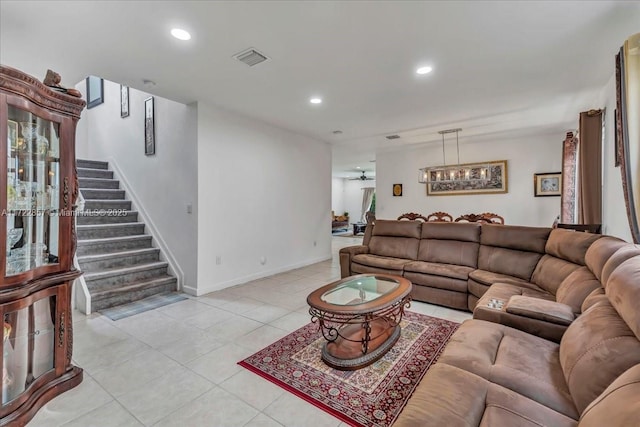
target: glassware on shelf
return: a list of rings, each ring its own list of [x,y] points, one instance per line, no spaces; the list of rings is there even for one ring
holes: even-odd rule
[[[27,122],[20,122],[21,130],[21,132],[24,138],[28,141],[32,141],[36,139],[38,135],[38,133],[39,127],[37,123]]]
[[[46,155],[49,149],[49,143],[48,139],[44,136],[40,135],[37,135],[37,144],[36,142],[37,153],[41,155]]]
[[[23,234],[23,229],[21,228],[12,228],[7,231],[7,253],[10,253],[9,252],[14,245],[19,241]]]

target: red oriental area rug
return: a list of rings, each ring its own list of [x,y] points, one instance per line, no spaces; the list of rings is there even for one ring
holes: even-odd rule
[[[414,390],[428,369],[437,359],[445,345],[458,327],[458,323],[411,312],[406,312],[401,324],[402,332],[398,341],[385,356],[373,364],[357,371],[341,371],[328,367],[320,358],[322,345],[325,341],[318,329],[318,324],[310,323],[249,357],[238,364],[267,379],[353,426],[367,427],[371,426],[384,427],[392,425]]]

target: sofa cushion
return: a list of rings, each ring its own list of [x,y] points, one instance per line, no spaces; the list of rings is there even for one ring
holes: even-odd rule
[[[478,224],[447,223],[434,223],[423,223],[420,245],[418,255],[419,260],[438,263],[451,264],[476,268],[477,264],[480,235],[480,228]]]
[[[405,269],[403,276],[409,280],[414,284],[414,288],[416,285],[427,286],[447,290],[463,293],[467,294],[468,284],[467,280],[463,280],[454,278],[437,275],[433,275],[408,271]],[[432,302],[436,304],[436,301]]]
[[[478,268],[484,270],[516,277],[529,281],[534,270],[544,251],[546,241],[551,229],[532,227],[493,225],[483,224],[481,232],[481,246],[479,250]]]
[[[609,278],[612,272],[621,264],[627,260],[640,255],[640,246],[637,246],[629,244],[615,252],[607,261],[602,269],[602,273],[601,282],[604,288],[606,288]]]
[[[367,254],[360,254],[353,256],[352,261],[354,263],[366,266],[380,268],[390,270],[402,271],[405,264],[406,264],[412,260],[398,258],[394,258],[377,255]]]
[[[562,281],[556,292],[556,301],[566,304],[572,307],[574,313],[578,314],[582,312],[582,304],[587,297],[594,289],[601,288],[601,283],[587,267],[580,267],[574,271]]]
[[[583,313],[588,310],[588,309],[597,304],[603,302],[608,302],[608,298],[606,296],[603,288],[600,287],[593,290],[585,299],[583,303],[581,308]]]
[[[505,307],[507,312],[513,314],[560,325],[569,325],[576,318],[570,306],[560,303],[543,299],[517,295],[510,298]]]
[[[598,280],[602,280],[602,271],[608,259],[617,251],[624,246],[628,246],[628,243],[615,237],[609,236],[603,236],[592,244],[587,251],[585,255],[585,264]]]
[[[417,257],[421,227],[421,222],[415,221],[402,221],[376,220],[369,243],[369,253],[382,256],[415,260]]]
[[[560,346],[560,360],[565,379],[577,408],[580,413],[621,374],[634,365],[640,363],[640,341],[607,299],[597,303],[587,310],[570,325],[562,338]]]
[[[427,222],[422,225],[421,236],[422,239],[453,240],[457,241],[479,243],[480,241],[480,233],[481,229],[479,223],[457,223],[435,222]]]
[[[544,255],[537,264],[531,278],[531,281],[546,290],[555,295],[562,281],[574,271],[582,266],[550,255]]]
[[[626,371],[620,376],[595,400],[586,408],[581,417],[579,424],[580,427],[625,426],[640,426],[640,365],[636,365]]]
[[[473,268],[464,266],[418,261],[408,262],[404,267],[405,271],[415,272],[434,275],[459,279],[467,281],[470,272],[474,271]]]
[[[459,427],[497,426],[530,427],[550,426],[559,427],[576,427],[577,421],[556,412],[541,404],[466,371],[452,366],[439,363],[429,369],[393,426],[396,427],[436,426]]]
[[[420,242],[418,253],[418,260],[430,262],[463,266],[473,268],[477,267],[479,243],[465,242],[450,240],[423,239]]]
[[[591,244],[602,237],[602,235],[575,231],[557,228],[552,230],[548,238],[545,248],[546,253],[555,257],[580,265],[585,265],[585,255]]]
[[[532,274],[542,255],[536,252],[531,252],[484,245],[480,245],[478,263],[478,268],[484,270],[519,278],[526,281],[530,280]]]
[[[620,316],[634,333],[636,337],[640,340],[640,311],[639,307],[640,297],[640,256],[636,256],[626,261],[613,271],[609,277],[605,292],[609,300]]]
[[[518,226],[511,226],[499,225],[481,224],[481,244],[484,245],[499,247],[528,252],[545,253],[545,247],[551,229],[547,228]]]
[[[478,302],[473,311],[473,318],[493,322],[514,328],[558,343],[566,330],[566,326],[551,323],[541,320],[515,314],[508,313],[506,306],[512,299],[523,296],[534,299],[538,301],[553,301],[553,296],[541,290],[540,291],[507,284],[498,283],[491,286]],[[500,309],[488,307],[488,303],[493,299],[502,300],[505,305]]]
[[[469,273],[469,278],[473,279],[479,283],[489,286],[495,283],[504,283],[513,284],[519,286],[532,288],[538,290],[542,289],[541,288],[525,280],[515,277],[490,271],[482,270],[483,269],[478,269]]]
[[[454,334],[437,362],[458,367],[521,394],[571,418],[577,419],[579,414],[575,407],[564,379],[558,356],[559,345],[555,343],[503,325],[472,319],[464,322]]]

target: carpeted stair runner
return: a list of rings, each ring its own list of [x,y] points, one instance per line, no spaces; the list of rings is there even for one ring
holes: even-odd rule
[[[85,200],[84,213],[79,214],[77,220],[77,252],[78,260],[91,296],[91,312],[132,302],[154,295],[175,291],[177,287],[176,279],[167,273],[168,264],[160,259],[160,250],[152,247],[152,237],[144,234],[145,224],[138,221],[138,213],[131,210],[131,201],[125,200],[125,191],[119,189],[119,182],[113,179],[113,172],[108,170],[108,163],[94,160],[76,160],[80,190]]]

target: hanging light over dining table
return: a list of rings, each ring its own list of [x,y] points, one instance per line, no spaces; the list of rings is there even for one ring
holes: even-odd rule
[[[469,165],[460,164],[459,137],[459,132],[463,130],[459,128],[444,130],[438,132],[442,137],[443,165],[439,166],[426,167],[419,169],[419,173],[418,182],[426,184],[437,182],[450,183],[468,182],[468,183],[488,181],[491,179],[491,168],[487,165],[482,165],[474,164],[473,166]],[[456,139],[457,163],[453,164],[446,164],[445,135],[455,133]]]

